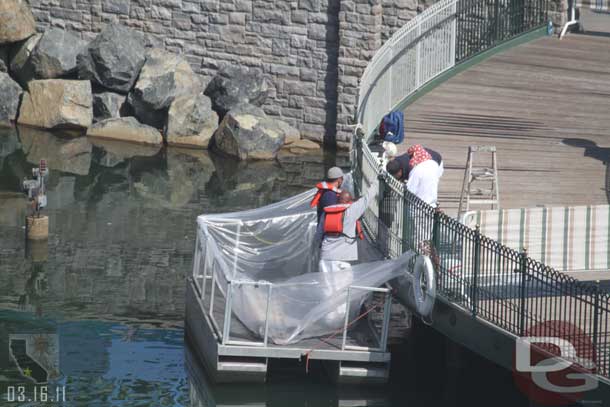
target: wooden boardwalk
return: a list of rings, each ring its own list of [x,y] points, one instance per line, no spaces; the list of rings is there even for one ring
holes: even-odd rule
[[[400,150],[418,142],[443,154],[445,173],[440,185],[439,198],[441,209],[455,215],[469,144],[495,144],[498,149],[499,175],[501,208],[597,204],[608,203],[608,177],[605,162],[610,162],[610,37],[572,34],[560,41],[555,37],[545,37],[498,54],[448,80],[406,108],[406,139]]]

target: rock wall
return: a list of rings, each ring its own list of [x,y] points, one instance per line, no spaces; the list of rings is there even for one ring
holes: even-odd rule
[[[266,114],[280,117],[299,128],[305,138],[331,143],[348,141],[350,134],[345,125],[352,118],[356,99],[357,81],[368,61],[383,40],[417,13],[418,0],[29,0],[40,31],[51,26],[78,32],[84,39],[91,39],[105,24],[114,21],[154,35],[167,50],[184,53],[194,70],[208,81],[223,64],[237,64],[262,68],[273,84],[270,97],[264,106]]]

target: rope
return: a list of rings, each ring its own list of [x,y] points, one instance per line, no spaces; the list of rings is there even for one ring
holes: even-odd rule
[[[361,314],[355,319],[346,325],[345,329],[350,327],[358,321],[379,307],[380,306],[376,305],[370,308]],[[310,357],[313,351],[320,348],[320,346],[315,346],[308,351],[302,356],[306,356],[306,373],[309,373],[309,367]],[[332,334],[325,338],[320,339],[321,342],[327,342],[335,337],[339,334],[343,332],[344,328],[342,328],[332,333]]]

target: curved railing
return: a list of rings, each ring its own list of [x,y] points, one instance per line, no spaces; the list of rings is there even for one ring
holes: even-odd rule
[[[579,356],[595,361],[597,373],[608,377],[610,368],[608,352],[610,336],[610,295],[594,285],[578,281],[528,257],[526,252],[516,251],[482,235],[428,205],[403,188],[402,184],[379,168],[379,160],[369,147],[369,143],[384,115],[400,106],[430,82],[458,64],[479,53],[546,24],[547,18],[547,0],[441,0],[419,15],[394,34],[378,51],[366,68],[360,82],[359,97],[356,116],[358,124],[353,139],[352,159],[356,190],[364,194],[376,178],[381,178],[379,200],[370,206],[364,217],[365,228],[386,257],[396,257],[408,249],[430,255],[437,272],[437,292],[447,300],[464,308],[474,316],[481,318],[512,334],[522,336],[535,328],[537,336],[558,336],[557,326],[546,322],[559,320],[570,325],[561,325],[561,337],[579,344],[585,338],[593,344],[589,354]]]

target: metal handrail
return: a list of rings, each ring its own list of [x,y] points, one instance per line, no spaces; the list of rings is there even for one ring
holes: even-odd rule
[[[588,337],[596,349],[597,373],[610,378],[610,294],[602,291],[599,286],[579,281],[528,257],[526,252],[515,251],[465,226],[421,201],[379,168],[379,161],[368,145],[377,125],[388,111],[403,103],[423,86],[453,66],[501,43],[545,24],[547,19],[548,0],[538,0],[519,6],[503,4],[501,8],[498,0],[446,0],[435,4],[401,28],[379,50],[366,68],[360,82],[358,106],[356,117],[365,134],[363,139],[355,133],[353,138],[355,183],[361,194],[365,193],[375,177],[381,176],[379,199],[364,215],[364,224],[371,237],[388,257],[395,257],[409,249],[431,256],[436,267],[439,291],[446,299],[468,310],[472,314],[516,335],[522,335],[534,326],[558,319],[570,323],[571,328],[563,331],[562,335]],[[423,53],[430,52],[428,38],[440,38],[431,46],[437,55],[451,55],[448,59],[440,59],[441,64],[429,67]],[[405,70],[405,61],[394,56],[410,54],[410,64]],[[396,89],[405,90],[398,100],[392,92]],[[400,236],[387,231],[401,230]],[[452,16],[442,15],[448,8]],[[450,41],[442,41],[443,35],[447,35]],[[548,332],[556,328],[543,326]],[[401,250],[395,250],[399,239]],[[404,87],[404,83],[415,85]]]

